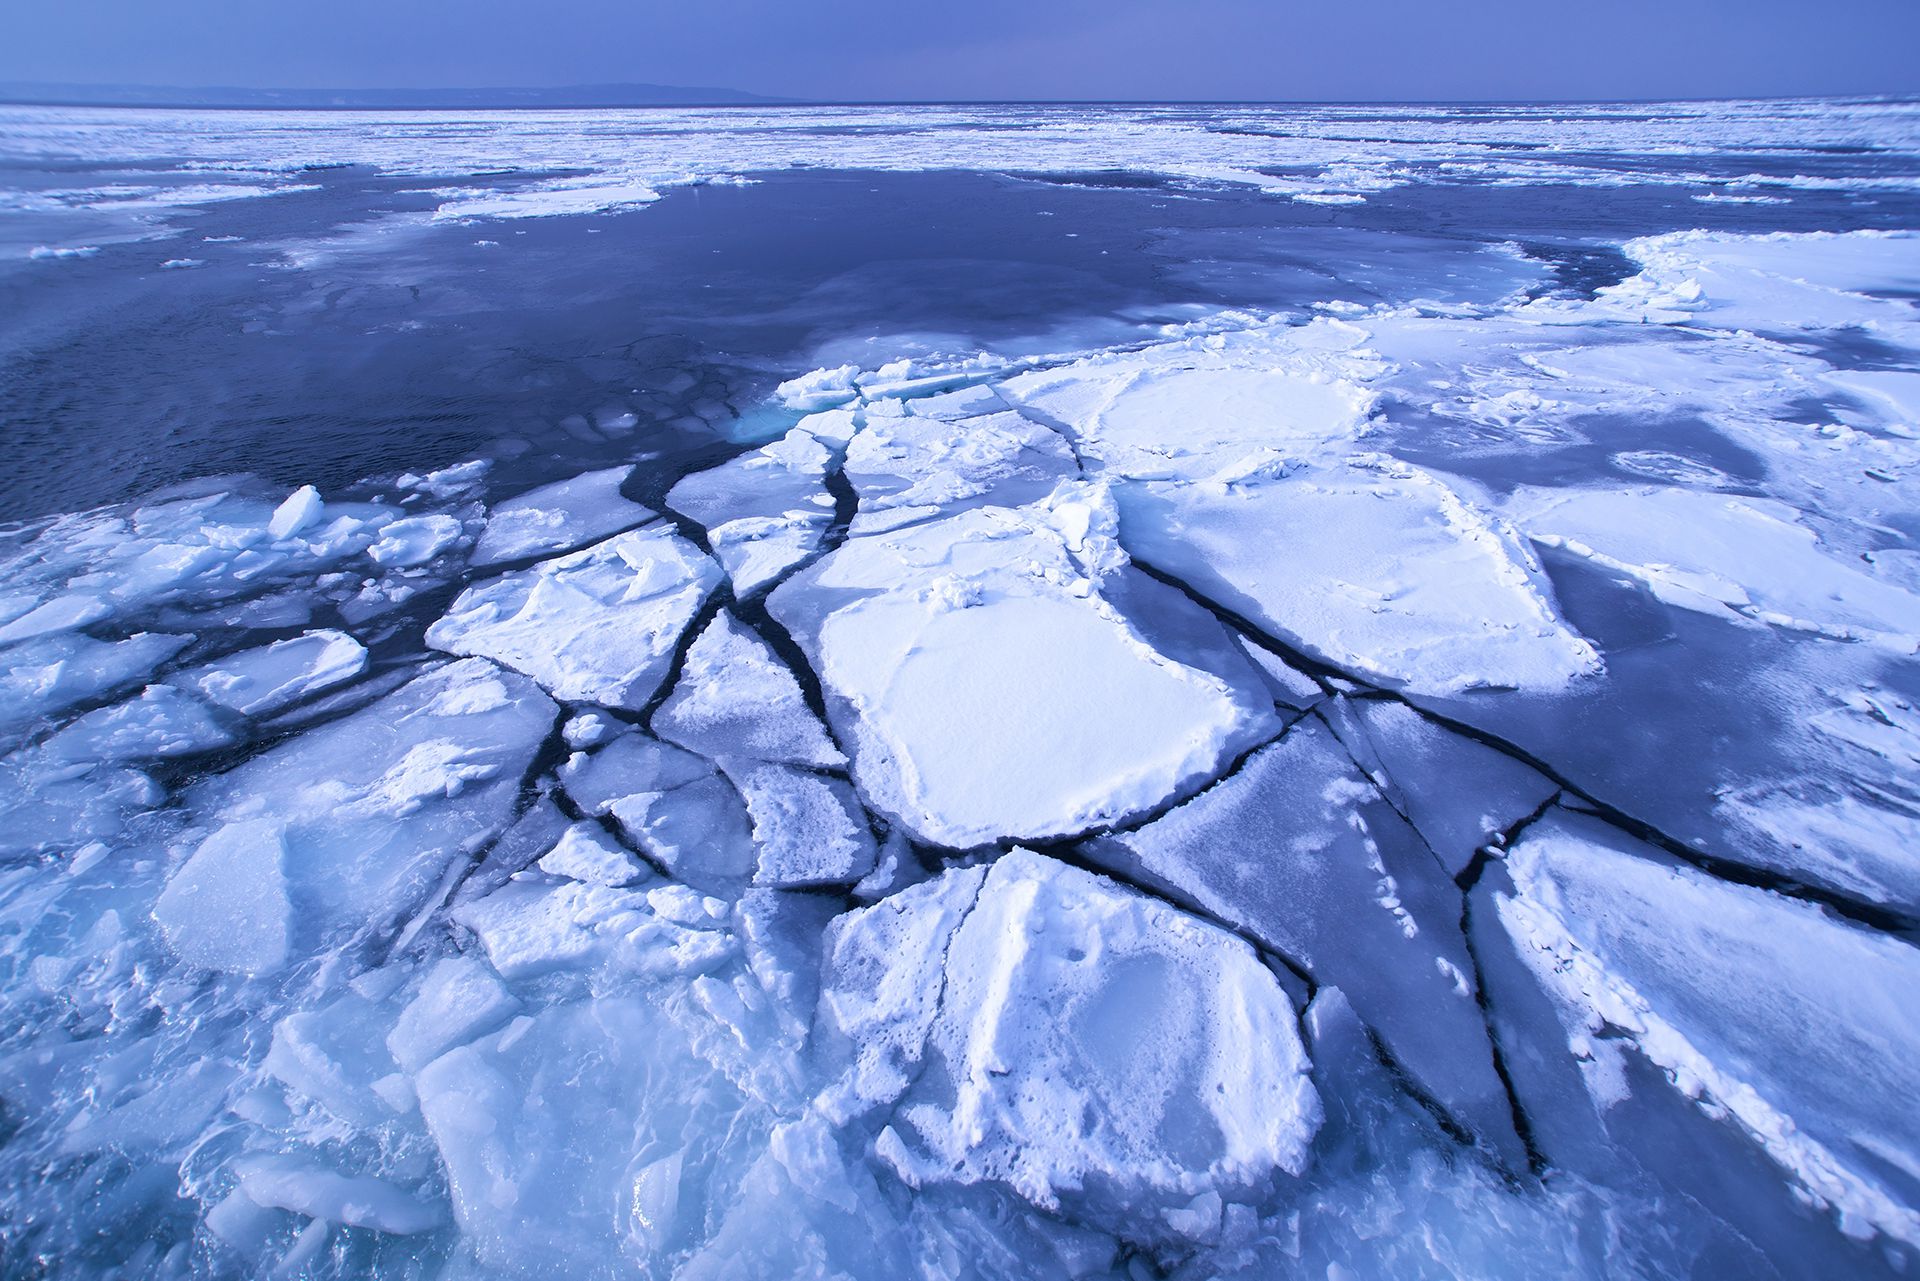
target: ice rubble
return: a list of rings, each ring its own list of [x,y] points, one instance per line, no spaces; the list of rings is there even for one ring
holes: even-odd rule
[[[608,539],[582,551],[501,576],[464,591],[447,614],[427,630],[427,643],[451,653],[489,657],[534,677],[556,697],[637,710],[645,706],[665,678],[678,638],[718,581],[720,573],[710,560],[666,525],[658,524]]]
[[[542,1270],[653,1275],[1177,1275],[1455,1271],[1494,1256],[1569,1275],[1595,1258],[1576,1221],[1651,1271],[1892,1272],[1920,1238],[1910,1113],[1912,947],[1895,934],[1916,898],[1911,589],[1884,480],[1912,436],[1899,386],[1828,378],[1818,356],[1733,330],[1794,260],[1819,296],[1802,336],[1848,316],[1895,332],[1904,303],[1858,295],[1875,241],[1637,246],[1647,280],[1589,302],[1555,298],[1481,316],[1363,313],[1298,325],[1253,322],[1027,370],[847,367],[789,385],[816,410],[775,443],[680,481],[666,506],[706,530],[714,559],[620,492],[618,467],[494,505],[473,563],[534,562],[468,586],[427,635],[458,662],[370,666],[360,638],[301,616],[230,651],[171,632],[319,585],[340,608],[449,573],[472,527],[471,475],[411,484],[413,508],[207,493],[55,522],[8,561],[0,660],[6,846],[0,894],[4,1089],[10,1160],[85,1169],[105,1192],[75,1209],[27,1179],[16,1198],[50,1258],[134,1220],[217,1267],[478,1276]],[[1404,460],[1403,413],[1560,449],[1609,398],[1640,412],[1660,397],[1712,412],[1772,468],[1739,478],[1696,459],[1635,451],[1636,480],[1507,482]],[[1783,396],[1848,386],[1847,421],[1825,435],[1782,424]],[[1635,315],[1627,302],[1684,252],[1699,287]]]
[[[1896,167],[1835,175],[1824,162],[1836,151],[1899,152],[1913,128],[1911,104],[1897,99],[1852,99],[1796,102],[1692,102],[1584,107],[1576,116],[1548,106],[1414,108],[1389,119],[1365,106],[1243,106],[1202,113],[1159,106],[889,106],[658,111],[471,111],[432,120],[430,148],[413,122],[375,111],[302,112],[297,128],[274,128],[260,112],[232,110],[213,122],[198,112],[10,107],[5,118],[10,160],[78,173],[125,166],[139,181],[19,193],[34,213],[86,220],[58,240],[77,247],[22,250],[40,257],[88,254],[102,213],[145,218],[185,206],[314,191],[309,169],[346,165],[431,182],[435,222],[592,214],[645,206],[672,186],[753,181],[751,175],[794,168],[891,173],[944,169],[1072,177],[1104,172],[1210,187],[1227,184],[1313,204],[1343,206],[1407,184],[1475,181],[1490,188],[1554,184],[1601,189],[1683,182],[1702,200],[1765,200],[1796,192],[1912,190],[1913,177]],[[1714,155],[1766,156],[1755,172],[1730,172],[1705,160]],[[184,165],[195,181],[154,182]]]
[[[428,545],[444,550],[461,531],[450,515],[403,519],[400,509],[381,503],[326,502],[308,485],[276,504],[244,493],[217,491],[157,500],[131,510],[113,509],[58,518],[0,566],[8,578],[8,594],[0,600],[0,643],[68,633],[78,628],[108,625],[181,600],[203,607],[226,600],[256,596],[277,581],[307,585],[325,571],[343,569],[391,536],[391,546],[419,550],[418,537],[424,530]]]

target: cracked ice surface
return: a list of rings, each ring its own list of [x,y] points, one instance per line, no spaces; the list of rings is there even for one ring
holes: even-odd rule
[[[1226,761],[1278,728],[1263,687],[1245,659],[1224,649],[1175,657],[1156,648],[1108,598],[1134,574],[1113,538],[1114,513],[1099,488],[1069,483],[1031,506],[978,508],[895,532],[855,538],[775,591],[771,610],[809,652],[829,696],[829,710],[853,746],[854,776],[877,807],[929,842],[962,848],[994,840],[1067,836],[1148,810],[1205,780]],[[1185,602],[1167,602],[1185,626],[1202,631],[1219,626]]]
[[[587,462],[464,465],[338,492],[221,481],[3,532],[0,635],[0,1253],[75,1275],[861,1277],[1900,1276],[1920,1243],[1915,921],[1920,910],[1920,552],[1913,548],[1918,260],[1912,234],[1683,234],[1622,239],[1613,283],[1495,299],[1207,315],[1116,347],[1022,356],[901,354],[780,370],[764,433],[667,464],[616,414]],[[1467,126],[1439,108],[1353,130],[1350,115],[1232,110],[1219,130],[1174,110],[1029,116],[1003,131],[961,108],[891,112],[794,144],[807,110],[596,122],[569,112],[485,123],[476,142],[424,117],[452,170],[507,151],[529,174],[429,192],[441,221],[586,213],[772,158],[879,168],[921,165],[936,135],[964,162],[1046,173],[1103,163],[1317,199],[1373,198],[1465,165],[1487,182],[1539,182],[1567,124],[1519,108]],[[1913,111],[1885,102],[1838,107],[1592,109],[1605,147],[1692,157],[1748,139],[1856,147]],[[137,143],[230,158],[234,123],[10,111],[12,145],[116,154]],[[340,116],[298,145],[400,171],[413,163],[390,126]],[[1625,186],[1647,175],[1566,158],[1559,176]],[[246,197],[293,189],[276,154]],[[183,196],[47,195],[61,208]],[[1719,177],[1702,190],[1747,198],[1767,184]]]

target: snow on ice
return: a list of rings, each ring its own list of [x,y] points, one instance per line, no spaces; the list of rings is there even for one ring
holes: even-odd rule
[[[606,409],[578,475],[477,461],[355,488],[217,481],[5,530],[0,575],[0,1247],[80,1275],[875,1277],[1904,1275],[1920,1247],[1915,921],[1920,919],[1920,559],[1903,482],[1920,464],[1912,235],[1688,232],[1620,240],[1614,278],[1562,289],[1516,245],[1498,250],[1502,296],[1194,317],[1110,346],[1046,353],[893,351],[781,372],[759,430],[655,478],[636,414]],[[419,222],[578,216],[657,201],[665,187],[779,163],[891,170],[941,162],[1041,176],[1121,168],[1352,209],[1443,172],[1533,184],[1563,123],[1523,110],[1439,129],[1440,107],[1353,130],[1332,108],[1274,134],[1267,109],[1232,109],[1233,130],[1131,108],[1087,129],[1039,107],[1009,130],[967,108],[924,108],[825,133],[831,113],[667,113],[608,141],[581,115],[418,125],[446,144]],[[1912,124],[1910,103],[1592,109],[1606,145],[1642,156],[1784,138],[1831,149]],[[9,109],[25,146],[231,159],[236,127]],[[344,114],[266,158],[233,198],[268,199],[311,159],[418,177],[393,124]],[[1802,178],[1684,177],[1716,201],[1827,188]],[[108,203],[177,208],[162,190],[45,196],[46,216]],[[1563,157],[1582,184],[1633,184],[1645,175]]]

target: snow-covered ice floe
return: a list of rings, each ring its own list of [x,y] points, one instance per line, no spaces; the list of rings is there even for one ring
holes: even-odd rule
[[[1025,358],[912,355],[784,373],[769,433],[655,478],[611,441],[580,476],[503,480],[478,462],[351,493],[217,483],[4,532],[0,627],[0,1252],[81,1274],[759,1277],[1903,1276],[1920,1248],[1915,928],[1920,919],[1920,563],[1904,481],[1920,461],[1920,392],[1886,354],[1920,352],[1910,235],[1683,235],[1628,241],[1615,283],[1470,305],[1341,306],[1316,317],[1225,314],[1116,348]],[[604,172],[440,195],[448,218],[519,217],[651,200],[655,186]],[[1234,140],[1172,172],[1260,186]],[[1395,180],[1381,170],[1274,190],[1334,200]],[[1039,145],[1080,158],[1108,143],[1043,122]],[[867,143],[893,165],[935,110]],[[1127,137],[1163,145],[1186,125],[1146,119]]]
[[[928,842],[962,848],[998,840],[1059,837],[1124,820],[1189,791],[1279,726],[1262,683],[1213,618],[1131,568],[1115,540],[1112,505],[1101,488],[1069,481],[1042,500],[1024,507],[983,507],[891,532],[856,537],[776,590],[769,604],[774,615],[798,640],[819,672],[838,732],[851,746],[854,776],[876,808]],[[1153,629],[1136,627],[1126,608],[1153,605]]]
[[[645,706],[665,678],[678,638],[720,577],[711,561],[668,526],[657,524],[471,587],[427,633],[427,642],[451,653],[487,656],[532,676],[557,697],[637,710]]]

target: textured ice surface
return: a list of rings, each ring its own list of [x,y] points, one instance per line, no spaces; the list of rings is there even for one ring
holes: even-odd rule
[[[468,589],[427,633],[428,643],[453,653],[487,656],[532,676],[557,698],[639,709],[649,701],[664,678],[680,635],[720,577],[710,560],[666,525],[654,525]]]
[[[901,523],[916,516],[951,512],[984,505],[1010,507],[1044,499],[1062,479],[1078,475],[1079,469],[1069,446],[1057,433],[1017,413],[1005,411],[957,419],[870,416],[849,444],[843,470],[860,500],[854,532]]]
[[[1255,754],[1232,776],[1135,831],[1097,839],[1086,845],[1089,858],[1131,879],[1162,888],[1239,929],[1321,981],[1339,985],[1403,1069],[1434,1099],[1506,1160],[1523,1159],[1477,1008],[1473,966],[1460,933],[1460,892],[1431,850],[1364,777],[1324,724],[1310,717]]]
[[[1767,624],[1846,639],[1879,639],[1910,654],[1920,642],[1920,596],[1869,574],[1856,557],[1851,565],[1827,548],[1794,509],[1782,503],[1677,489],[1643,487],[1630,490],[1524,491],[1511,498],[1507,515],[1539,543],[1563,549],[1644,582],[1658,600],[1687,609],[1719,610]]]
[[[170,884],[164,925],[176,948],[186,955],[262,957],[290,927],[307,939],[332,938],[401,918],[438,883],[450,865],[480,849],[510,819],[522,775],[554,721],[555,708],[528,679],[470,658],[427,672],[361,712],[296,738],[188,789],[183,801],[207,836],[187,854]],[[217,870],[244,860],[258,862],[229,895]],[[279,901],[287,910],[264,910]]]
[[[823,983],[823,1009],[832,1028],[849,1043],[850,1066],[828,1093],[830,1111],[886,1118],[875,1149],[911,1185],[997,1182],[1049,1211],[1070,1204],[1077,1215],[1133,1239],[1200,1237],[1217,1230],[1223,1203],[1258,1192],[1279,1172],[1299,1174],[1320,1116],[1291,1002],[1245,942],[1102,877],[1020,850],[989,866],[957,870],[836,921]]]
[[[718,467],[683,478],[668,495],[670,508],[705,527],[712,551],[729,573],[736,596],[747,597],[769,585],[820,548],[837,506],[824,481],[829,469],[853,430],[853,415],[845,410],[811,414],[779,440]]]
[[[1112,538],[1112,511],[1098,488],[1069,484],[1043,502],[1020,508],[986,507],[896,532],[855,538],[775,591],[770,607],[819,669],[842,740],[852,745],[855,777],[873,804],[927,841],[961,848],[997,839],[1065,836],[1142,812],[1202,783],[1225,761],[1278,728],[1262,685],[1241,655],[1215,650],[1219,671],[1192,665],[1156,648],[1109,599],[1109,585],[1134,574]]]
[[[255,650],[233,655],[224,660],[177,674],[173,681],[215,704],[247,716],[268,716],[307,697],[353,679],[363,672],[367,664],[366,649],[351,636],[336,630],[318,630]]]
[[[692,643],[673,691],[652,717],[654,731],[670,741],[714,759],[772,762],[823,768],[845,765],[845,756],[832,744],[792,673],[768,647],[722,610]]]
[[[233,301],[248,350],[315,338],[311,371],[379,384],[414,343],[485,364],[473,446],[406,389],[377,412],[420,472],[347,480],[369,438],[256,424],[263,455],[183,464],[169,414],[228,378],[256,406],[276,387],[208,347],[209,381],[129,378],[116,403],[171,491],[0,530],[0,1270],[82,1276],[870,1278],[1872,1277],[1912,1275],[1920,1226],[1912,942],[1920,905],[1920,573],[1910,479],[1920,471],[1920,243],[1902,225],[1920,195],[1915,105],[1859,102],[1525,108],[1014,107],[499,113],[0,112],[1,271],[43,319],[120,280]],[[27,484],[76,396],[35,322],[9,348]],[[650,311],[596,271],[658,232],[699,259]],[[894,193],[962,191],[979,201],[920,228]],[[337,363],[302,315],[323,303],[368,362]],[[771,209],[782,263],[731,252]],[[747,174],[755,190],[667,196],[670,187]],[[60,319],[60,352],[99,350],[100,331]],[[257,466],[280,480],[195,479],[186,468]],[[995,172],[882,180],[933,165]],[[487,316],[458,303],[484,271]]]
[[[1602,1104],[1624,1088],[1621,1055],[1634,1051],[1665,1070],[1678,1089],[1745,1134],[1814,1197],[1838,1211],[1843,1228],[1863,1234],[1879,1231],[1913,1244],[1920,1230],[1920,1182],[1905,1155],[1916,1148],[1911,1098],[1920,1028],[1909,996],[1920,979],[1920,959],[1910,944],[1849,925],[1807,904],[1719,881],[1677,864],[1588,818],[1557,816],[1531,830],[1508,860],[1516,893],[1495,896],[1496,909],[1518,952],[1556,1004],[1589,1090]]]
[[[1007,394],[1064,426],[1116,484],[1123,542],[1132,556],[1261,625],[1272,635],[1325,661],[1394,687],[1445,690],[1483,686],[1552,688],[1599,666],[1591,647],[1560,621],[1538,567],[1516,537],[1430,474],[1387,457],[1356,452],[1374,396],[1366,384],[1381,372],[1377,354],[1361,346],[1366,331],[1344,322],[1321,320],[1303,330],[1254,328],[1230,342],[1178,342],[1016,377]]]
[[[474,564],[482,565],[571,551],[648,520],[655,514],[647,508],[621,496],[620,487],[633,469],[618,466],[542,487],[494,506],[474,551]]]

